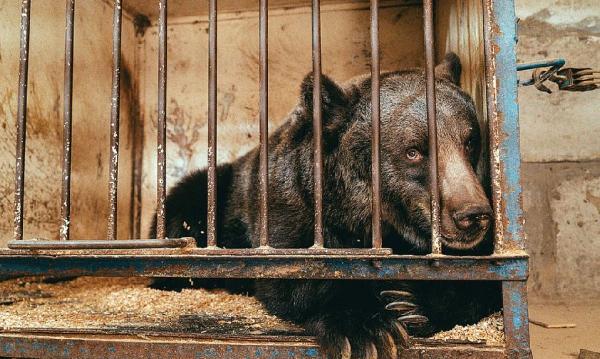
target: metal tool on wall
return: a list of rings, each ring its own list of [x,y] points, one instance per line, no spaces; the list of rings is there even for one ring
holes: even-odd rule
[[[589,68],[578,68],[562,67],[567,63],[563,58],[552,60],[519,64],[517,66],[517,71],[533,70],[530,79],[523,82],[519,81],[519,86],[535,86],[538,90],[552,94],[552,90],[546,85],[548,80],[558,85],[558,90],[583,92],[594,90],[600,88],[600,71]]]

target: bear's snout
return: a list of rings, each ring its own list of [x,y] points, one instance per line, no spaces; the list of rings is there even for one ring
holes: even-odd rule
[[[457,249],[470,249],[480,242],[491,225],[493,217],[492,208],[483,188],[478,179],[467,157],[459,150],[442,152],[440,169],[442,210],[441,217],[441,230],[444,242],[449,247]]]
[[[483,230],[487,230],[490,224],[492,212],[488,203],[484,203],[482,204],[469,204],[463,208],[453,213],[452,217],[457,228],[461,230],[469,232]]]

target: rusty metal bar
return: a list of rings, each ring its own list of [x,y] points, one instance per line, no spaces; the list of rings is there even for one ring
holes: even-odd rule
[[[431,201],[431,228],[432,254],[442,254],[442,249],[440,235],[440,201],[438,179],[437,138],[436,107],[435,84],[435,48],[434,27],[433,0],[423,0],[424,18],[424,29],[425,51],[426,73],[427,81],[426,90],[427,112],[429,146],[428,150],[429,154],[429,170]]]
[[[321,65],[321,37],[320,14],[320,0],[312,0],[312,48],[313,70],[313,132],[314,180],[314,248],[321,248],[324,246],[323,229],[323,162],[322,149],[323,145],[322,130],[321,86],[321,76],[322,72]]]
[[[188,238],[164,239],[125,240],[112,240],[108,241],[102,240],[75,240],[63,241],[41,240],[32,240],[12,241],[8,243],[8,248],[12,249],[39,250],[62,250],[117,249],[140,249],[163,248],[182,248],[195,246],[195,238],[186,237]]]
[[[367,249],[349,249],[363,254],[351,254],[347,251],[340,254],[313,255],[314,249],[291,250],[285,254],[260,254],[261,249],[230,250],[229,254],[213,254],[211,250],[193,248],[176,251],[171,249],[133,250],[92,250],[80,251],[22,250],[10,249],[0,250],[0,267],[6,277],[38,275],[53,276],[89,275],[98,276],[128,276],[212,278],[287,279],[345,279],[370,280],[526,280],[528,272],[527,256],[523,253],[511,256],[442,256],[438,257],[389,255],[385,254],[364,254]],[[73,241],[53,241],[59,244],[67,244]]]
[[[217,7],[216,0],[209,0],[209,39],[208,86],[209,90],[208,95],[208,177],[207,232],[207,246],[210,248],[217,247],[217,229],[216,225],[217,209],[217,145],[217,104],[216,100],[217,94]]]
[[[527,289],[525,281],[504,281],[502,284],[503,306],[504,329],[508,358],[531,358],[528,312],[527,299]]]
[[[89,333],[75,333],[69,330],[60,330],[50,333],[33,330],[22,332],[13,331],[0,333],[0,355],[12,358],[88,358],[92,359],[149,357],[150,358],[264,358],[279,359],[300,358],[327,359],[320,351],[317,342],[311,337],[279,337],[269,336],[227,337],[226,335],[198,338],[191,336],[182,336],[178,333],[159,333],[154,335],[146,330],[136,331],[122,329],[109,334],[95,332]]]
[[[260,145],[260,161],[259,180],[260,184],[259,201],[259,211],[260,247],[268,247],[268,239],[269,235],[268,228],[268,0],[260,0],[259,23],[259,44],[260,52],[259,56],[260,68],[260,135],[259,139]]]
[[[64,102],[63,125],[63,153],[62,176],[61,209],[61,220],[59,234],[59,240],[68,240],[70,233],[70,208],[71,162],[72,119],[72,102],[73,80],[73,61],[74,39],[74,22],[75,0],[66,0],[66,7],[65,49],[64,79]]]
[[[159,40],[158,51],[158,114],[157,157],[157,227],[156,231],[158,240],[166,238],[165,213],[166,183],[166,103],[167,81],[167,0],[159,0],[158,36]]]
[[[524,248],[524,238],[521,177],[520,173],[521,161],[519,142],[519,133],[517,87],[513,84],[517,83],[516,42],[515,13],[513,1],[488,0],[484,2],[484,43],[486,67],[486,88],[490,146],[490,161],[492,192],[492,201],[494,213],[494,251],[498,253]]]
[[[495,87],[493,83],[495,64],[495,53],[493,49],[492,28],[493,28],[490,5],[485,5],[484,12],[484,44],[486,64],[486,98],[488,118],[490,165],[490,170],[492,193],[492,206],[494,214],[494,252],[499,253],[502,249],[503,245],[504,223],[504,215],[501,207],[500,168],[499,159],[494,153],[495,149],[497,151],[500,140],[497,119],[497,107],[495,103]]]
[[[372,176],[372,248],[382,248],[381,223],[381,201],[380,178],[380,66],[379,43],[379,0],[371,0],[370,8],[371,12],[371,86],[372,130],[371,166]]]
[[[144,41],[141,22],[138,17],[138,21],[134,24],[136,29],[136,49],[134,53],[134,62],[133,67],[135,80],[132,85],[132,89],[129,95],[131,103],[130,116],[132,119],[132,128],[130,136],[132,142],[131,151],[131,168],[132,174],[131,178],[130,217],[131,228],[129,237],[133,239],[141,237],[142,230],[141,225],[142,207],[141,209],[142,195],[142,168],[144,148],[144,124],[142,120],[145,118],[144,114],[144,110],[141,106],[139,99],[143,98],[145,89],[139,84],[143,83],[143,72],[145,57],[142,55],[145,42]]]
[[[142,352],[145,356],[161,358],[166,357],[187,358],[191,357],[206,358],[257,358],[261,357],[275,359],[303,358],[326,359],[326,355],[320,349],[314,337],[306,336],[251,336],[245,337],[237,335],[212,335],[197,336],[191,333],[151,332],[147,330],[134,330],[121,328],[114,330],[71,330],[59,329],[51,331],[34,328],[23,330],[6,330],[0,333],[0,355],[15,358],[81,357],[90,358],[139,357]],[[411,347],[402,350],[402,358],[408,359],[433,358],[480,359],[499,359],[506,358],[505,349],[498,347],[456,343],[416,338],[411,338]]]
[[[120,80],[121,58],[121,39],[122,17],[122,7],[121,0],[114,0],[113,31],[113,42],[112,57],[113,61],[112,76],[111,110],[110,131],[109,194],[109,211],[107,239],[111,240],[115,240],[117,236],[117,211],[118,173],[119,139],[120,103]]]
[[[206,256],[241,257],[290,256],[308,256],[312,257],[323,256],[331,256],[354,257],[369,256],[373,258],[377,256],[389,255],[393,254],[392,250],[388,248],[377,249],[369,248],[277,248],[270,247],[266,248],[233,248],[205,247],[197,248],[195,245],[186,247],[186,254],[190,254]],[[49,249],[53,250],[52,255],[86,254],[97,255],[126,255],[141,256],[149,254],[156,255],[173,255],[173,251],[154,251],[150,252],[128,251],[114,251],[115,248],[120,249],[118,244],[114,244],[115,241],[97,240],[86,240],[74,241],[83,243],[93,242],[97,243],[96,251],[83,252],[73,252],[75,246],[65,241],[51,241],[41,238],[33,238],[35,239],[20,241],[9,241],[8,246],[11,250],[9,254],[24,254],[23,250],[34,251],[34,253],[28,252],[29,255],[33,254],[40,255]],[[46,242],[51,242],[51,248],[46,248]],[[23,247],[22,242],[27,242],[27,248]],[[127,240],[118,240],[115,242],[123,242]],[[168,238],[163,240],[172,240],[175,238]],[[151,242],[159,239],[150,239]],[[0,255],[3,255],[1,248]],[[129,249],[138,249],[136,248],[126,248]],[[102,244],[106,244],[107,248]]]
[[[27,97],[29,50],[30,18],[30,11],[31,5],[30,0],[22,0],[20,31],[20,52],[18,101],[17,116],[16,164],[15,171],[15,193],[14,216],[14,240],[23,240],[23,226],[24,184],[25,160],[26,134]]]

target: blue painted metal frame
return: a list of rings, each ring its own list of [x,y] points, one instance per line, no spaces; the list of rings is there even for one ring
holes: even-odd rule
[[[521,162],[519,140],[518,104],[517,99],[516,42],[515,13],[513,0],[487,0],[488,7],[487,14],[489,21],[486,21],[486,51],[488,91],[488,112],[491,132],[493,189],[497,218],[500,228],[497,228],[496,241],[500,244],[496,247],[502,252],[517,249],[524,249],[523,215],[522,206],[522,190],[520,182],[520,166]]]
[[[520,158],[517,83],[516,42],[517,42],[515,9],[513,0],[485,0],[486,7],[484,15],[488,105],[488,116],[490,124],[492,184],[494,207],[496,218],[496,253],[508,253],[515,250],[523,250],[525,246],[524,240],[521,177],[520,173],[521,157]],[[530,358],[531,354],[529,338],[526,281],[504,281],[502,285],[505,335],[507,348],[507,357],[512,358]]]
[[[40,251],[33,255],[29,253],[13,254],[0,253],[0,272],[3,276],[12,277],[32,275],[65,276],[145,276],[154,277],[169,276],[203,278],[281,278],[316,279],[394,280],[525,280],[528,274],[527,259],[524,253],[506,256],[467,257],[455,256],[442,256],[438,257],[389,255],[377,256],[305,256],[275,255],[235,256],[167,253],[157,254],[144,254],[132,252],[128,254],[99,254],[56,253]]]

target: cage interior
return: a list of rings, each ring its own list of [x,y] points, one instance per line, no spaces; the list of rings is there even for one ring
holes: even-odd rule
[[[109,129],[111,92],[112,1],[95,0],[76,3],[75,22],[71,239],[105,239],[107,230],[108,202]],[[157,63],[158,56],[157,7],[154,1],[125,0],[122,35],[121,109],[118,196],[118,239],[147,238],[156,201]],[[25,238],[59,239],[60,211],[64,45],[64,7],[45,1],[32,1],[27,135],[25,211]],[[206,166],[207,160],[208,36],[207,1],[169,0],[167,116],[167,182],[169,186],[190,171]],[[258,144],[259,76],[258,43],[258,1],[219,1],[218,30],[218,162],[223,163],[237,158]],[[300,82],[312,70],[310,1],[272,0],[269,11],[269,130],[274,131],[298,100]],[[460,55],[463,67],[461,85],[475,100],[484,135],[486,131],[482,3],[478,0],[452,0],[436,2],[436,50],[438,59],[448,50]],[[370,72],[369,2],[331,0],[321,2],[323,73],[340,82]],[[381,1],[380,12],[381,67],[384,71],[424,66],[422,5],[417,0]],[[17,94],[20,8],[18,2],[10,2],[0,10],[0,62],[0,112],[7,120],[0,129],[0,143],[3,149],[0,165],[4,173],[13,173]],[[12,237],[13,175],[0,177],[2,188],[0,227],[3,244]],[[487,161],[480,161],[479,174],[487,178]]]
[[[109,129],[111,95],[112,3],[98,0],[76,5],[75,22],[71,239],[105,239],[108,202]],[[156,200],[157,47],[156,7],[145,1],[125,1],[122,36],[122,66],[118,209],[118,239],[146,238]],[[25,193],[25,238],[59,239],[61,178],[64,45],[64,8],[35,0],[32,4]],[[169,5],[167,117],[167,185],[171,186],[186,173],[207,165],[207,65],[208,27],[205,2],[171,1]],[[252,1],[219,2],[218,51],[218,159],[220,163],[231,161],[258,145],[258,4]],[[307,1],[271,1],[269,17],[269,130],[274,131],[298,100],[300,82],[311,70],[310,8]],[[340,82],[368,73],[370,69],[369,4],[362,1],[324,1],[322,7],[322,45],[323,73]],[[485,97],[482,6],[479,0],[438,1],[436,14],[437,58],[447,51],[457,51],[463,64],[462,86],[475,100],[485,134]],[[415,1],[382,1],[380,12],[381,70],[385,71],[423,66],[422,6]],[[0,140],[4,149],[1,163],[5,173],[13,173],[18,70],[19,4],[15,3],[2,8],[3,65],[0,70],[2,95],[1,109],[7,120],[1,128]],[[4,213],[12,213],[13,178],[8,175],[1,178],[3,194],[0,204]],[[5,214],[0,220],[3,242],[12,237],[12,217]]]

